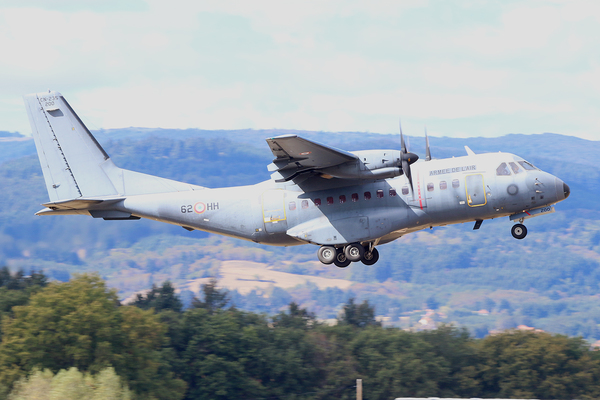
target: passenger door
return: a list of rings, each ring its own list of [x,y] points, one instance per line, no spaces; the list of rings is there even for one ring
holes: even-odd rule
[[[285,192],[282,190],[270,190],[263,193],[262,198],[262,203],[263,219],[266,232],[271,234],[285,232],[287,231],[287,221],[285,205]]]
[[[467,204],[471,207],[484,206],[487,202],[487,201],[484,183],[483,174],[473,174],[465,176],[466,190],[467,200]]]

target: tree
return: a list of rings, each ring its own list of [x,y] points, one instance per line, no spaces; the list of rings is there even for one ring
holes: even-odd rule
[[[281,312],[274,317],[273,318],[273,325],[277,328],[286,328],[305,329],[314,327],[316,324],[316,317],[314,313],[309,312],[305,309],[299,307],[297,303],[291,302],[289,305],[289,313]]]
[[[259,353],[268,343],[268,326],[265,319],[254,314],[248,314],[235,310],[230,310],[211,314],[209,310],[204,308],[191,308],[184,313],[184,348],[180,355],[185,364],[185,370],[180,372],[189,386],[187,398],[200,400],[205,399],[209,400],[263,397],[265,389],[260,380],[255,378],[263,362]],[[258,334],[259,330],[265,334]]]
[[[155,312],[160,312],[164,310],[171,310],[177,312],[181,312],[183,308],[181,300],[175,293],[175,289],[169,281],[165,281],[160,288],[153,284],[152,288],[146,295],[138,294],[136,300],[131,304],[143,309],[147,309],[154,308]]]
[[[438,386],[442,393],[450,393],[464,397],[472,397],[474,392],[479,385],[477,377],[477,367],[479,359],[475,345],[476,341],[469,335],[469,331],[465,328],[457,328],[451,325],[442,325],[435,329],[416,333],[417,336],[431,346],[436,355],[443,357],[449,370],[448,374],[438,379]]]
[[[339,323],[355,326],[361,328],[368,326],[381,326],[380,322],[376,321],[375,316],[375,309],[369,304],[368,300],[364,300],[360,305],[355,305],[354,298],[350,298],[347,303],[343,307],[343,313],[340,320],[338,319]]]
[[[600,387],[598,383],[600,376],[600,362],[591,356],[588,345],[582,338],[569,338],[565,336],[536,332],[509,331],[495,336],[489,336],[479,342],[479,353],[482,363],[477,367],[481,373],[480,377],[482,390],[481,397],[505,397],[559,399],[587,397],[596,398],[600,397]]]
[[[27,304],[31,295],[40,290],[47,285],[47,277],[41,272],[32,269],[30,276],[26,276],[21,269],[12,275],[7,267],[2,267],[0,270],[0,318],[5,315],[12,316],[12,311],[13,307]]]
[[[228,291],[224,290],[219,290],[217,287],[218,282],[215,278],[211,278],[209,283],[202,285],[202,291],[204,295],[204,301],[194,297],[192,301],[192,308],[202,308],[208,310],[211,314],[218,310],[225,308],[229,301]]]
[[[67,283],[53,283],[32,296],[28,305],[14,307],[14,318],[5,317],[3,321],[3,339],[0,345],[0,383],[7,387],[34,368],[47,369],[56,372],[74,367],[81,371],[96,373],[112,365],[119,375],[123,377],[131,388],[140,395],[162,399],[179,399],[183,394],[185,383],[173,378],[161,356],[161,350],[165,340],[165,328],[151,311],[129,306],[121,307],[114,290],[108,290],[102,280],[96,275],[81,275]]]
[[[41,371],[36,368],[30,375],[19,380],[9,396],[9,400],[37,400],[41,399],[56,400],[130,400],[133,394],[116,374],[113,368],[106,368],[96,375],[83,374],[74,367],[67,370],[61,370],[54,376],[50,370]]]
[[[435,351],[433,347],[424,341],[417,335],[395,329],[377,329],[373,327],[366,327],[358,332],[350,344],[351,354],[355,357],[357,364],[357,377],[362,377],[369,385],[369,399],[388,399],[393,396],[402,397],[454,397],[453,391],[440,389],[440,381],[449,381],[449,363]]]

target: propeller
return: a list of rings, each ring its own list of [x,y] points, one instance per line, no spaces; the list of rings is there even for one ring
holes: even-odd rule
[[[419,157],[416,154],[408,152],[404,139],[401,126],[401,120],[399,123],[399,127],[401,138],[401,165],[402,171],[406,176],[408,178],[411,189],[411,192],[415,193],[414,192],[412,178],[411,174],[410,165],[418,160]]]
[[[427,133],[426,125],[425,127],[425,131],[426,145],[426,156],[425,161],[430,161],[431,159],[431,155],[429,141]]]

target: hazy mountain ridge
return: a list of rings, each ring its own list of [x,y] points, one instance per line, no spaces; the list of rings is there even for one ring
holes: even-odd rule
[[[272,269],[291,273],[350,279],[357,283],[347,291],[322,290],[306,284],[286,291],[277,287],[244,295],[234,293],[234,297],[244,309],[270,312],[285,306],[290,299],[312,306],[321,317],[331,317],[349,296],[371,299],[381,314],[413,323],[421,317],[413,311],[429,306],[446,307],[443,321],[457,321],[480,331],[524,323],[590,338],[600,338],[596,327],[600,318],[595,312],[600,281],[600,217],[599,213],[600,169],[597,165],[600,143],[553,134],[533,135],[516,134],[492,139],[429,138],[434,158],[465,155],[464,144],[476,152],[499,151],[516,153],[566,181],[572,189],[571,198],[557,206],[558,213],[526,221],[531,233],[523,242],[510,237],[508,220],[486,221],[478,232],[473,232],[470,224],[440,228],[407,236],[381,248],[382,259],[374,268],[356,264],[345,270],[320,268],[315,261],[316,245],[281,249],[225,238],[218,238],[151,221],[103,221],[85,217],[34,217],[47,197],[34,147],[22,158],[14,151],[17,142],[0,142],[0,154],[7,155],[0,168],[4,191],[0,201],[0,261],[13,267],[42,268],[55,278],[64,279],[72,272],[98,270],[124,296],[169,278],[177,284],[218,274],[221,260],[240,259],[260,262]],[[398,148],[398,136],[367,133],[337,133],[286,131],[218,131],[133,129],[98,131],[96,135],[114,161],[121,167],[210,187],[251,184],[270,178],[265,166],[274,158],[263,138],[291,132],[346,150],[376,148]],[[411,151],[424,155],[424,138],[411,137]],[[508,290],[529,294],[526,301],[519,295],[506,295]],[[154,238],[158,238],[165,251],[157,252]],[[491,308],[489,316],[476,313],[483,307]]]

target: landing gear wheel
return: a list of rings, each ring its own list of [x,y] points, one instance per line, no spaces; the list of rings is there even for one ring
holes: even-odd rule
[[[336,249],[332,246],[321,246],[318,251],[317,254],[319,261],[320,261],[324,264],[330,264],[334,262],[336,258]]]
[[[334,261],[333,261],[336,266],[340,268],[344,268],[348,266],[351,262],[349,259],[347,259],[342,248],[338,248],[337,250],[336,248],[336,256]]]
[[[379,253],[377,249],[373,248],[371,251],[365,250],[362,260],[361,260],[363,264],[368,265],[373,265],[378,261],[379,257]]]
[[[364,247],[359,243],[352,243],[347,245],[344,249],[344,253],[347,259],[351,261],[352,262],[360,261],[362,258],[365,251]]]
[[[527,229],[524,225],[519,223],[520,224],[515,224],[511,229],[511,233],[514,238],[518,239],[522,239],[526,237],[527,233]]]

